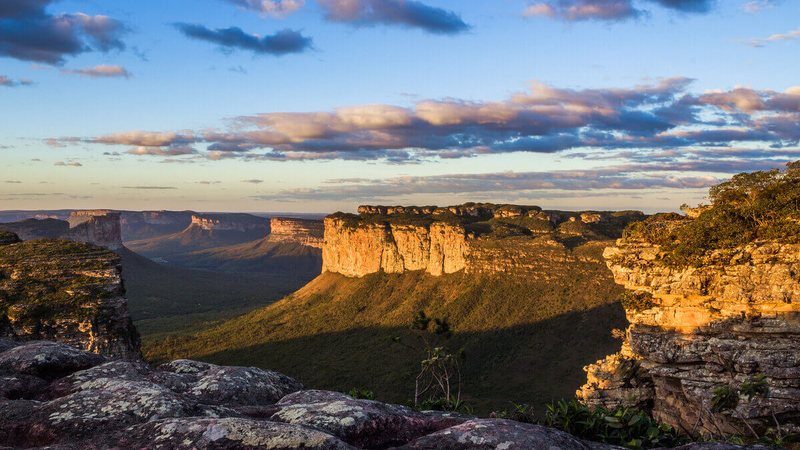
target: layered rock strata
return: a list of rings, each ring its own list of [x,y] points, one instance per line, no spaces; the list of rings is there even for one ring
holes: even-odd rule
[[[709,253],[698,267],[675,267],[665,264],[661,247],[640,239],[628,238],[617,241],[617,245],[606,250],[604,255],[616,281],[631,291],[625,304],[629,325],[621,352],[587,367],[588,383],[577,393],[587,404],[612,408],[621,405],[635,405],[650,409],[655,417],[690,434],[752,434],[745,423],[761,432],[778,421],[785,430],[800,428],[800,268],[800,246],[771,242],[760,242],[734,249]],[[743,397],[734,411],[714,412],[714,389],[722,385],[737,390],[759,373],[764,375],[768,393],[751,400]]]
[[[121,275],[120,257],[113,252],[91,245],[60,240],[36,240],[23,242],[8,241],[0,246],[0,336],[21,340],[47,339],[62,342],[81,349],[111,357],[139,358],[139,339],[128,312]]]
[[[543,211],[534,206],[475,204],[445,207],[360,206],[358,216],[339,213],[327,217],[324,222],[323,271],[337,273],[351,277],[361,277],[376,272],[401,273],[409,271],[424,271],[434,276],[464,271],[471,273],[497,273],[533,271],[543,263],[541,249],[555,249],[563,255],[566,251],[564,245],[554,238],[609,239],[609,235],[619,235],[624,226],[633,221],[645,218],[640,212],[619,213]]]
[[[207,231],[233,231],[246,232],[259,231],[266,235],[269,231],[269,222],[265,219],[247,214],[193,214],[191,220],[191,225]]]
[[[109,212],[104,214],[71,216],[69,221],[70,223],[70,228],[62,237],[62,238],[78,242],[88,243],[104,247],[113,250],[117,250],[123,247],[120,217],[120,213]]]
[[[270,232],[269,241],[279,243],[298,243],[310,247],[321,249],[324,241],[324,226],[323,222],[319,220],[315,220],[288,218],[270,218]]]

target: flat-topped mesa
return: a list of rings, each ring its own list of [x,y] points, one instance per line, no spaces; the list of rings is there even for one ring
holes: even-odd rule
[[[569,251],[552,237],[561,236],[570,237],[579,236],[594,239],[607,239],[611,236],[618,235],[628,222],[645,218],[640,212],[606,213],[591,212],[582,215],[588,224],[583,223],[579,212],[544,211],[536,206],[503,205],[467,203],[463,205],[444,207],[360,206],[360,215],[338,213],[325,218],[325,242],[323,246],[323,272],[332,272],[351,277],[361,277],[376,272],[399,273],[410,271],[424,271],[435,276],[463,271],[470,273],[529,273],[537,271],[543,263],[543,253],[549,258],[564,259]],[[558,226],[570,219],[586,226],[578,229]]]
[[[139,359],[139,338],[129,316],[121,274],[121,258],[111,251],[92,245],[62,240],[39,240],[16,242],[12,240],[0,245],[0,336],[17,340],[54,340],[88,351],[116,358]]]
[[[263,231],[264,236],[269,232],[269,222],[265,219],[247,214],[233,213],[222,213],[220,214],[193,214],[191,220],[191,225],[207,231],[235,231],[246,232]]]
[[[123,248],[120,219],[120,213],[116,212],[110,212],[102,214],[98,211],[81,211],[73,213],[69,220],[70,228],[61,238],[78,242],[88,243],[104,247],[113,250],[117,250]]]
[[[272,242],[297,243],[307,246],[321,249],[324,241],[324,226],[323,221],[317,220],[286,218],[270,218],[270,233],[269,240]]]
[[[650,409],[656,418],[690,434],[746,433],[742,420],[760,432],[779,421],[784,430],[800,430],[800,255],[800,245],[769,241],[753,242],[733,248],[708,251],[695,264],[679,265],[670,262],[671,254],[659,245],[650,242],[649,236],[670,234],[693,221],[689,218],[665,214],[660,220],[645,222],[605,251],[604,255],[617,283],[625,286],[629,291],[623,301],[630,324],[621,351],[587,367],[588,381],[577,394],[588,405],[612,408],[621,405],[636,405]],[[719,386],[738,388],[758,374],[763,374],[769,394],[752,402],[742,400],[734,412],[714,412],[714,390]]]

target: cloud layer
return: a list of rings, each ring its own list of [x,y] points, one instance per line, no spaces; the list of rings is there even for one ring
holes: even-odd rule
[[[530,4],[522,13],[526,17],[543,16],[568,21],[598,20],[605,21],[618,21],[636,18],[646,15],[648,11],[637,8],[633,0],[549,0]],[[647,0],[648,3],[672,10],[684,13],[706,13],[712,9],[713,0]]]
[[[299,53],[312,48],[312,38],[303,36],[301,32],[288,29],[281,30],[272,35],[262,36],[247,33],[237,27],[232,27],[221,29],[210,29],[201,25],[180,23],[175,25],[177,29],[190,38],[214,43],[224,50],[230,51],[235,50],[245,50],[260,54],[283,55],[293,53]]]
[[[234,118],[229,129],[193,131],[154,132],[133,131],[91,138],[66,138],[55,141],[64,144],[84,142],[135,147],[129,152],[137,155],[170,156],[190,155],[215,160],[234,158],[283,161],[308,160],[381,160],[398,164],[437,158],[445,159],[514,152],[552,153],[565,151],[638,152],[643,154],[685,148],[734,148],[746,145],[767,152],[796,147],[800,138],[800,87],[780,92],[741,87],[726,91],[711,91],[698,95],[686,92],[691,80],[671,77],[654,84],[612,89],[562,89],[534,82],[528,91],[499,102],[472,102],[455,99],[422,100],[410,107],[377,104],[340,108],[330,112],[268,113]]]
[[[105,52],[116,49],[120,50],[126,47],[120,37],[128,30],[123,23],[107,16],[78,13],[60,14],[55,15],[47,13],[46,8],[55,0],[3,0],[0,6],[0,55],[17,59],[57,65],[64,63],[67,57],[91,51],[101,51]]]

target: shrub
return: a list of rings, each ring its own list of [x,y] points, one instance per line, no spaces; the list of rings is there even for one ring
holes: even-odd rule
[[[377,399],[374,392],[370,390],[361,388],[352,388],[348,393],[348,395],[356,399],[373,400]]]
[[[584,439],[635,449],[642,449],[658,447],[673,447],[681,444],[684,440],[673,428],[667,425],[658,423],[647,414],[637,408],[622,407],[612,411],[602,408],[591,409],[574,399],[570,401],[563,400],[547,405],[544,425],[559,429]]]
[[[652,294],[644,291],[626,291],[620,297],[621,302],[626,311],[640,312],[654,307],[655,305]]]
[[[634,223],[625,230],[625,237],[633,239],[640,239],[663,246],[666,251],[664,262],[674,266],[696,266],[702,263],[702,259],[709,251],[734,248],[759,239],[776,240],[794,243],[800,241],[800,161],[787,164],[786,170],[772,170],[737,174],[730,180],[709,189],[710,206],[704,208],[695,220],[688,220],[675,214],[657,215],[642,222]]]

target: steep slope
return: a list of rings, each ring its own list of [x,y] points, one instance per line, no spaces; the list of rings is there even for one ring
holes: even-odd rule
[[[629,228],[615,246],[607,249],[604,255],[617,283],[628,289],[625,305],[630,325],[620,351],[588,367],[588,381],[578,394],[589,406],[637,405],[650,409],[655,417],[689,434],[709,436],[724,434],[755,436],[773,428],[773,433],[800,431],[800,224],[800,163],[793,163],[785,170],[738,175],[709,191],[712,204],[688,211],[687,217],[661,214]]]
[[[421,357],[420,352],[392,343],[393,336],[401,336],[404,341],[415,342],[408,325],[416,311],[424,310],[431,316],[448,317],[456,333],[448,345],[455,349],[463,347],[466,357],[464,392],[479,411],[508,407],[508,401],[536,404],[571,395],[583,380],[581,367],[618,345],[610,336],[610,329],[626,326],[622,310],[615,301],[622,289],[615,285],[600,256],[606,242],[591,242],[572,250],[544,236],[528,246],[542,262],[541,269],[501,274],[468,274],[463,271],[436,277],[417,270],[396,274],[376,273],[357,278],[326,272],[298,292],[273,305],[188,336],[146,341],[146,357],[152,360],[189,357],[215,362],[270,367],[296,377],[308,385],[341,390],[362,387],[374,390],[381,399],[405,403],[413,394],[413,382]],[[518,240],[497,244],[515,246]]]
[[[126,246],[135,252],[151,258],[168,261],[175,256],[195,251],[249,242],[262,238],[269,233],[269,222],[265,219],[245,214],[228,214],[208,215],[194,214],[190,225],[180,232],[153,238],[126,242]]]
[[[79,348],[113,357],[139,358],[139,338],[129,316],[120,271],[120,258],[111,251],[92,245],[61,240],[40,240],[16,242],[5,239],[6,244],[0,244],[0,336],[23,340],[56,340]]]

